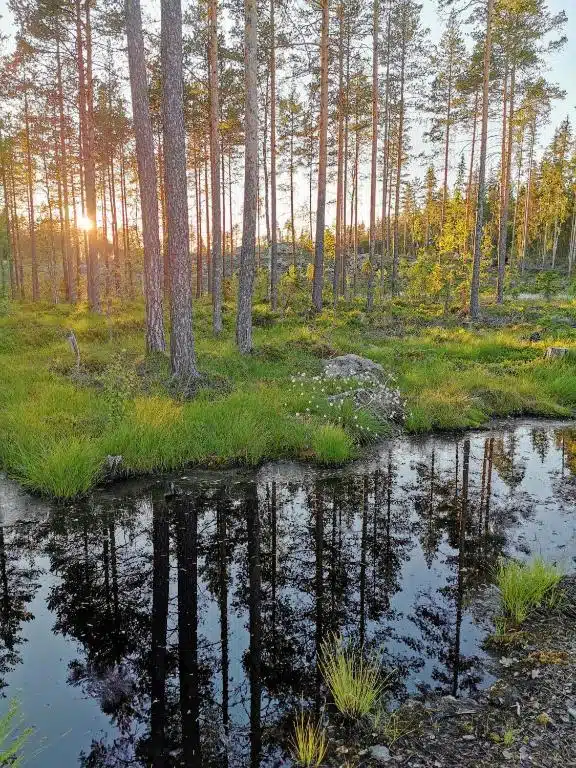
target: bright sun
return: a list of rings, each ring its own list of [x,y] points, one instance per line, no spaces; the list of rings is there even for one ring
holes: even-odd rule
[[[86,216],[82,214],[78,218],[77,224],[78,228],[82,230],[87,231],[93,228],[93,223],[91,219]]]

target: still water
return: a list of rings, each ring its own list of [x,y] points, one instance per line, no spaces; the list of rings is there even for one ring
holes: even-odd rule
[[[117,485],[97,491],[84,503],[54,507],[26,496],[6,480],[0,482],[0,696],[19,699],[25,720],[36,729],[27,747],[26,766],[60,768],[71,766],[196,766],[237,768],[291,765],[284,751],[286,723],[302,701],[321,705],[323,693],[315,662],[320,641],[330,632],[342,632],[380,654],[384,664],[396,671],[395,698],[434,691],[464,696],[491,682],[493,663],[481,646],[487,631],[473,599],[490,579],[499,556],[542,554],[569,569],[576,567],[576,427],[535,422],[507,425],[462,436],[401,439],[380,445],[371,457],[341,470],[323,471],[292,464],[270,464],[255,472],[193,473]]]

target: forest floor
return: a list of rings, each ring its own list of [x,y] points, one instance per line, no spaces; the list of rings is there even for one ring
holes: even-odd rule
[[[368,413],[331,410],[314,377],[321,375],[326,358],[353,352],[378,362],[394,377],[406,406],[403,428],[412,433],[480,426],[492,417],[529,415],[547,417],[572,416],[576,408],[576,354],[553,362],[543,357],[547,346],[576,347],[576,302],[547,302],[530,299],[485,307],[482,323],[474,324],[437,306],[414,305],[396,299],[368,316],[352,304],[311,318],[302,314],[272,315],[266,305],[255,305],[255,352],[249,356],[238,355],[234,342],[234,306],[225,306],[225,333],[217,340],[211,334],[210,302],[201,299],[195,307],[198,365],[204,377],[194,391],[184,394],[173,388],[167,357],[144,358],[144,318],[142,305],[111,307],[99,317],[84,308],[16,303],[0,306],[0,466],[31,490],[61,499],[77,496],[102,480],[107,456],[121,456],[123,471],[135,474],[174,469],[191,464],[211,466],[258,463],[267,459],[298,458],[338,464],[358,454],[362,444],[390,432],[394,427]],[[73,329],[81,352],[78,367],[67,339],[67,329]]]
[[[393,726],[380,733],[377,727],[352,740],[340,737],[334,765],[341,765],[343,756],[355,766],[401,765],[410,768],[500,768],[507,766],[525,768],[568,768],[576,766],[576,634],[576,575],[564,577],[562,584],[563,598],[554,609],[541,609],[524,623],[514,643],[494,649],[494,664],[499,669],[497,681],[487,690],[474,697],[459,699],[448,696],[409,701],[396,711]],[[373,753],[379,756],[379,760],[370,758]]]

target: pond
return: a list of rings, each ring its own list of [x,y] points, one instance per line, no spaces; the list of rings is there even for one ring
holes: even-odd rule
[[[481,645],[488,631],[473,599],[490,580],[499,557],[541,554],[571,570],[576,558],[576,427],[567,424],[509,423],[464,435],[395,440],[379,445],[368,458],[336,471],[284,463],[267,465],[255,472],[189,473],[120,484],[98,490],[82,503],[52,506],[27,496],[6,480],[0,480],[0,694],[20,700],[23,717],[36,729],[26,748],[26,766],[49,768],[76,766],[197,766],[238,768],[291,765],[284,749],[289,719],[302,702],[322,707],[325,695],[315,663],[320,642],[331,633],[341,633],[372,649],[394,673],[394,697],[439,692],[466,697],[493,680],[493,662]]]

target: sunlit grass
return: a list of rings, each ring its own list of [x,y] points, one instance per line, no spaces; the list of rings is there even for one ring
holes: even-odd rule
[[[373,415],[365,412],[337,418],[325,407],[304,412],[291,387],[291,377],[304,372],[308,378],[321,373],[326,356],[352,352],[372,358],[397,377],[402,396],[407,401],[405,427],[409,433],[479,426],[493,416],[569,416],[576,407],[576,362],[571,356],[555,362],[545,361],[542,353],[549,342],[576,348],[576,329],[557,323],[556,312],[576,319],[576,307],[570,303],[529,307],[548,337],[534,344],[527,340],[533,325],[526,323],[501,329],[449,327],[430,328],[425,325],[442,314],[441,308],[415,306],[403,301],[387,302],[367,323],[359,302],[350,302],[335,314],[330,308],[312,320],[292,311],[280,318],[263,305],[257,305],[258,326],[254,329],[255,353],[239,356],[234,343],[234,305],[225,305],[223,336],[216,341],[211,335],[210,304],[207,298],[194,305],[199,367],[208,379],[192,400],[183,400],[171,386],[168,357],[144,358],[144,312],[141,304],[115,305],[105,316],[93,315],[83,306],[11,304],[0,315],[0,466],[31,489],[50,495],[68,497],[86,492],[100,477],[107,455],[122,455],[126,471],[136,473],[198,465],[257,464],[263,460],[282,458],[309,459],[328,465],[348,461],[368,439],[387,433],[387,425],[376,423]],[[65,336],[70,327],[76,333],[81,353],[81,371],[75,376],[74,357]],[[525,314],[521,304],[509,305],[522,319]],[[388,334],[390,324],[400,333]]]
[[[380,666],[374,658],[366,658],[363,649],[349,641],[345,641],[339,636],[331,636],[323,641],[318,663],[325,682],[340,713],[350,718],[359,718],[370,714],[375,708],[386,689],[388,679],[383,676]]]
[[[336,464],[343,463],[351,457],[353,448],[353,443],[351,437],[346,433],[342,427],[335,425],[324,425],[314,431],[312,438],[312,446],[315,458],[319,463],[328,464]]]
[[[326,757],[328,746],[327,734],[326,730],[319,721],[314,719],[311,715],[302,711],[296,716],[291,744],[292,756],[296,763],[304,768],[318,768]]]
[[[553,605],[558,598],[557,587],[563,574],[556,566],[545,562],[542,558],[538,557],[525,564],[514,560],[500,562],[496,576],[496,581],[500,594],[504,615],[517,625],[525,621],[534,610],[544,604]]]
[[[27,728],[21,731],[21,719],[19,705],[14,699],[8,705],[8,709],[4,714],[0,715],[0,766],[10,766],[13,768],[23,765],[22,749],[32,732],[32,728]]]

